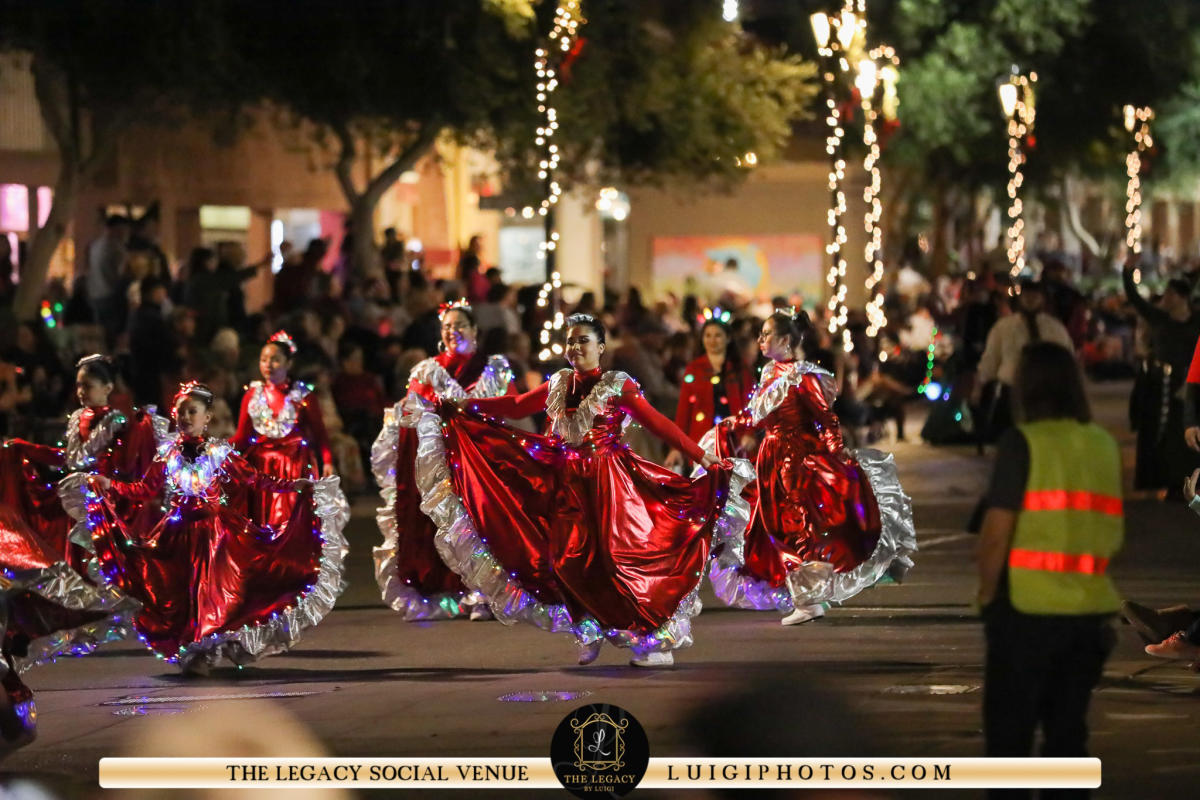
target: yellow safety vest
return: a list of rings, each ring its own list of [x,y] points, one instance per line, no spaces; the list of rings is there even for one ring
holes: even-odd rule
[[[1116,440],[1098,425],[1066,419],[1053,419],[1019,425],[1030,452],[1029,476],[1008,559],[1010,600],[1016,610],[1034,615],[1115,613],[1121,600],[1106,572],[1110,560],[1122,545],[1124,530],[1120,456]]]

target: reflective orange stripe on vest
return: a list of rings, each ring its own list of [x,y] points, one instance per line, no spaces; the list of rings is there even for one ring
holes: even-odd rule
[[[1097,575],[1104,575],[1108,564],[1108,559],[1094,556],[1090,554],[1069,554],[1018,549],[1010,550],[1009,567],[1034,570]]]
[[[1063,510],[1090,511],[1108,515],[1120,516],[1123,512],[1122,498],[1083,491],[1051,490],[1026,491],[1024,498],[1024,511],[1058,511]]]

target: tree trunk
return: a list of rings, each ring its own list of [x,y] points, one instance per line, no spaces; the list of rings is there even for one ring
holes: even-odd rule
[[[354,237],[351,253],[351,274],[357,278],[375,278],[381,274],[381,266],[380,255],[375,245],[374,236],[374,213],[379,199],[369,194],[361,194],[352,201],[349,217]]]
[[[930,264],[930,276],[935,277],[947,274],[949,265],[949,228],[952,220],[950,190],[944,181],[939,181],[935,188],[933,215],[933,239],[931,243]]]
[[[68,74],[52,62],[35,57],[31,66],[39,109],[43,122],[55,141],[58,152],[59,166],[51,208],[45,225],[35,230],[26,260],[21,269],[20,282],[14,298],[13,311],[19,320],[34,320],[44,288],[52,256],[65,234],[74,210],[80,183],[90,162],[84,160],[80,122],[81,113],[75,88]],[[31,225],[37,226],[37,219],[31,219]]]
[[[35,319],[46,281],[53,255],[65,235],[74,212],[79,186],[79,166],[71,160],[63,157],[54,188],[52,204],[45,224],[36,230],[31,240],[26,260],[20,271],[20,281],[14,298],[13,309],[16,318],[23,321]]]
[[[1075,185],[1070,175],[1064,175],[1061,184],[1061,210],[1070,229],[1092,256],[1100,256],[1102,248],[1095,238],[1083,225],[1080,213],[1078,192],[1074,191]]]
[[[429,150],[441,129],[434,125],[428,124],[416,132],[414,138],[401,148],[393,160],[371,179],[363,191],[358,191],[353,178],[353,168],[357,153],[357,143],[348,125],[335,126],[334,133],[340,144],[339,159],[335,166],[335,173],[350,207],[350,219],[354,237],[351,253],[351,275],[358,279],[380,275],[379,255],[374,242],[374,212],[385,192]]]

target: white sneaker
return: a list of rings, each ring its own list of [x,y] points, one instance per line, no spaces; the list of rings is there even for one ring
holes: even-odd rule
[[[480,603],[473,607],[469,615],[469,620],[474,621],[484,621],[493,620],[494,616],[489,607],[486,603]]]
[[[578,665],[587,665],[593,663],[599,656],[603,643],[603,639],[598,639],[588,644],[578,643]]]
[[[810,621],[825,615],[825,608],[823,604],[810,605],[797,607],[793,612],[781,620],[781,624],[785,626],[795,625]]]
[[[636,656],[629,661],[632,666],[649,668],[666,667],[673,666],[674,662],[673,653],[670,651],[655,651],[640,656]]]

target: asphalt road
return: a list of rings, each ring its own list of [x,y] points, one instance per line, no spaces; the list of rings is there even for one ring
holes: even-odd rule
[[[985,481],[989,463],[970,448],[903,442],[893,445],[903,481],[913,498],[921,552],[904,585],[877,586],[817,622],[784,629],[775,614],[731,611],[710,602],[695,624],[696,646],[680,654],[673,670],[642,671],[626,666],[625,653],[607,647],[595,665],[577,668],[569,640],[522,627],[463,621],[405,625],[381,605],[371,571],[370,548],[378,541],[370,497],[357,502],[349,531],[351,586],[331,615],[292,652],[243,669],[217,670],[207,679],[184,679],[133,642],[113,645],[94,655],[38,668],[25,677],[37,694],[41,728],[37,742],[0,763],[4,775],[35,778],[65,797],[95,795],[97,762],[101,756],[124,754],[150,720],[208,709],[238,711],[237,696],[268,697],[304,721],[332,754],[349,756],[548,755],[550,735],[567,711],[584,702],[612,702],[629,710],[644,724],[653,755],[699,755],[715,739],[732,737],[761,754],[836,754],[858,743],[881,755],[940,757],[981,755],[980,704],[982,633],[968,606],[974,592],[973,537],[961,529]],[[1185,796],[1200,778],[1200,674],[1143,655],[1136,635],[1124,625],[1092,708],[1092,751],[1103,759],[1103,797]],[[1150,603],[1199,602],[1200,520],[1181,507],[1134,501],[1127,503],[1128,539],[1112,571],[1124,596]],[[1124,421],[1126,384],[1091,387],[1098,418],[1121,437],[1132,475],[1132,441]],[[507,702],[504,695],[548,690],[577,693],[584,699],[554,702]],[[752,703],[711,717],[730,694],[756,685],[769,688]]]

